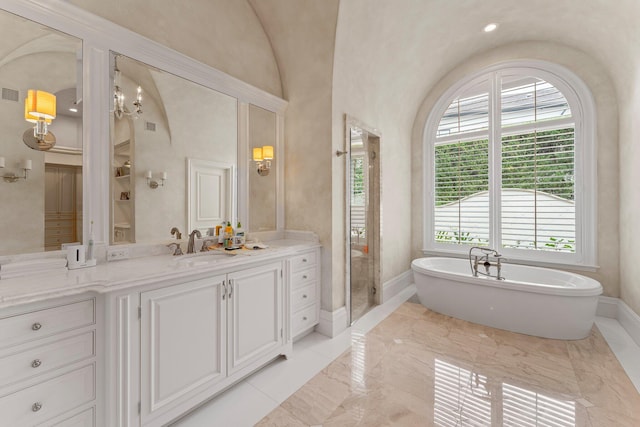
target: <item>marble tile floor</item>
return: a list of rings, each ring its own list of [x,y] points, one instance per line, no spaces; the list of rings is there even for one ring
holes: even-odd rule
[[[351,328],[332,340],[314,333],[295,343],[293,359],[276,361],[175,424],[180,427],[229,426],[522,426],[640,426],[640,396],[629,376],[635,379],[640,390],[640,348],[619,332],[620,325],[613,319],[598,318],[590,336],[586,340],[564,341],[541,339],[480,326],[434,313],[415,303],[405,301],[413,294],[411,287],[386,304],[373,309]],[[603,332],[621,355],[628,377],[603,337]]]

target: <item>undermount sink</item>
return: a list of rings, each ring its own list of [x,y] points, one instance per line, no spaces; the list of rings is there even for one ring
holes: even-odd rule
[[[172,261],[174,263],[181,266],[191,267],[202,266],[228,259],[236,255],[235,253],[231,253],[216,251],[208,251],[206,252],[200,252],[192,254],[188,254],[175,257]]]

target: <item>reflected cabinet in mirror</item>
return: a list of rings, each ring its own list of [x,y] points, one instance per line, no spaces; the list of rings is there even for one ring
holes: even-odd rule
[[[0,82],[3,97],[0,101],[0,214],[0,256],[60,249],[63,243],[82,242],[82,42],[78,39],[0,10]]]
[[[172,227],[177,227],[184,235],[190,232],[190,228],[206,229],[236,218],[236,171],[238,151],[238,104],[237,99],[118,54],[112,54],[111,67],[113,102],[111,113],[112,167],[111,175],[112,225],[111,243],[148,243],[168,240]]]

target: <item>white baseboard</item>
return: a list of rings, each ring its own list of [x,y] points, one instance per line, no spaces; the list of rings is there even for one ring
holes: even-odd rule
[[[317,332],[330,337],[335,337],[349,327],[346,307],[342,306],[332,312],[324,310],[320,310],[320,320],[315,330]],[[388,302],[401,293],[413,283],[413,278],[412,271],[408,270],[386,282],[382,286],[382,294],[381,305]]]
[[[336,336],[348,328],[348,321],[346,307],[344,306],[331,312],[324,310],[320,310],[320,321],[315,330],[321,334],[322,334],[332,338]]]
[[[596,313],[599,316],[617,319],[620,324],[636,343],[640,346],[640,316],[637,314],[625,303],[621,299],[608,297],[600,296]]]
[[[596,313],[597,316],[610,318],[617,319],[618,315],[618,303],[620,300],[616,298],[604,296],[600,296],[598,302]]]
[[[618,309],[618,321],[636,343],[640,346],[640,316],[637,314],[627,305],[620,299]]]
[[[393,278],[382,285],[382,293],[381,304],[387,303],[390,299],[399,294],[402,290],[406,288],[413,283],[413,277],[412,270],[409,270]]]

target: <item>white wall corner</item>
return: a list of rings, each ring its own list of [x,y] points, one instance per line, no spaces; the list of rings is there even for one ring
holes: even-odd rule
[[[336,336],[347,329],[348,325],[348,321],[346,307],[344,306],[331,312],[324,310],[320,310],[320,321],[316,328],[316,332],[332,338]]]
[[[624,303],[621,299],[603,296],[600,296],[598,302],[596,313],[597,316],[616,319],[626,332],[630,335],[634,342],[640,346],[640,316],[633,311],[629,306]]]
[[[596,313],[596,316],[617,319],[618,317],[618,304],[620,300],[616,298],[604,296],[600,296],[598,302]]]
[[[618,321],[635,342],[637,344],[640,346],[640,316],[637,314],[627,305],[621,300],[618,300],[618,315],[617,317]]]
[[[392,298],[397,295],[413,283],[413,277],[412,270],[408,270],[395,277],[388,281],[383,284],[381,304],[388,302]]]

